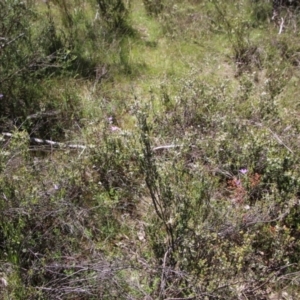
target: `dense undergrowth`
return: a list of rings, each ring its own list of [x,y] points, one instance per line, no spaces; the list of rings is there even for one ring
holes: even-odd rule
[[[299,295],[299,276],[300,238],[299,217],[300,169],[299,136],[300,131],[298,95],[299,91],[299,15],[297,7],[282,7],[273,21],[271,1],[222,1],[132,0],[20,1],[5,0],[0,3],[0,194],[0,299],[297,299]],[[63,142],[56,145],[49,140]],[[49,141],[36,141],[34,137]]]

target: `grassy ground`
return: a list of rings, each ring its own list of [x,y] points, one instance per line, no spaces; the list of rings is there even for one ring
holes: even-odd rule
[[[156,16],[150,16],[143,5],[148,1],[132,0],[126,26],[110,31],[109,25],[95,13],[96,4],[91,1],[78,1],[76,5],[62,1],[50,2],[50,12],[45,3],[37,3],[37,14],[54,22],[57,34],[51,45],[60,37],[65,43],[54,63],[62,65],[59,72],[46,69],[47,77],[35,77],[45,98],[34,103],[36,107],[17,119],[15,128],[5,119],[4,125],[14,133],[12,139],[3,138],[0,156],[0,182],[2,218],[0,222],[0,284],[5,287],[0,292],[4,299],[271,299],[297,299],[299,292],[299,196],[300,180],[298,103],[299,73],[298,13],[288,9],[281,12],[285,21],[283,33],[270,19],[271,9],[269,2],[235,1],[166,1],[163,11]],[[28,135],[43,138],[42,132],[49,138],[87,146],[75,150],[67,146],[58,148],[28,142]],[[29,117],[38,113],[52,112],[56,119]],[[0,81],[2,92],[7,98],[9,89]],[[34,30],[34,36],[39,36],[42,26]],[[25,95],[20,88],[18,100]],[[34,24],[42,24],[37,17]]]

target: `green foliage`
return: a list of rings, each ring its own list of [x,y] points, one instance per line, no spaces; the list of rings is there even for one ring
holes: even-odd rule
[[[292,142],[282,131],[280,138],[273,131],[279,132],[280,128],[272,124],[278,117],[277,110],[268,111],[260,115],[249,109],[252,105],[251,77],[241,83],[241,93],[232,98],[231,90],[222,85],[218,88],[197,81],[185,80],[182,90],[174,97],[162,92],[159,110],[154,112],[154,122],[149,122],[149,107],[139,117],[143,155],[141,166],[158,221],[156,228],[149,228],[149,236],[156,258],[164,257],[163,263],[170,267],[175,266],[185,273],[194,274],[195,278],[191,279],[195,286],[187,284],[181,287],[182,297],[192,294],[203,295],[208,292],[216,297],[236,297],[238,286],[226,289],[227,278],[243,278],[249,282],[249,287],[245,294],[250,298],[255,287],[250,283],[252,276],[259,276],[254,270],[272,271],[274,276],[281,270],[291,270],[286,256],[287,250],[292,248],[293,253],[297,253],[294,233],[283,230],[284,215],[295,206],[293,199],[300,189],[296,177],[298,162],[288,145]],[[156,157],[152,145],[154,136],[162,135],[173,144],[170,148]],[[175,298],[173,282],[181,282],[180,275],[175,279],[165,274],[166,288]],[[278,227],[278,234],[272,234],[273,226]],[[268,230],[264,234],[266,240],[259,234],[260,230]],[[220,285],[224,285],[221,296],[218,290]],[[243,175],[240,170],[246,167],[248,171]],[[281,251],[273,251],[280,243]],[[264,94],[271,94],[267,85]],[[264,256],[266,260],[262,262],[260,255]],[[256,255],[255,250],[263,254]],[[201,292],[196,289],[199,284]]]
[[[71,76],[96,77],[96,81],[106,74],[107,70],[101,75],[98,70],[105,69],[106,50],[113,41],[117,30],[121,30],[123,34],[129,27],[127,20],[129,9],[123,2],[98,3],[105,17],[101,22],[98,17],[94,20],[89,16],[85,6],[95,5],[91,2],[84,4],[81,0],[71,5],[65,1],[55,1],[47,4],[45,15],[40,15],[36,5],[26,5],[22,2],[17,1],[7,1],[1,4],[1,27],[3,44],[1,48],[0,68],[1,72],[0,90],[1,94],[0,113],[1,126],[2,130],[12,130],[12,125],[20,126],[32,134],[46,138],[62,138],[64,130],[70,128],[73,122],[80,118],[80,113],[78,97],[72,89],[59,86],[58,82],[63,78]],[[122,48],[121,62],[127,70],[131,70],[127,58],[127,50]],[[56,17],[57,9],[60,14],[62,22],[57,22]],[[105,27],[109,28],[110,33],[105,32]],[[89,47],[87,52],[87,41]]]
[[[86,186],[86,170],[78,171],[83,161],[73,162],[63,166],[58,164],[53,160],[31,158],[28,152],[28,138],[26,133],[15,133],[1,154],[1,158],[4,168],[0,178],[0,185],[1,197],[0,205],[2,213],[0,223],[0,257],[4,264],[8,264],[13,267],[6,271],[12,285],[13,277],[18,279],[14,291],[16,299],[27,298],[40,296],[45,299],[54,299],[61,295],[66,298],[76,294],[76,287],[70,287],[80,278],[84,278],[84,285],[90,285],[91,289],[83,293],[83,297],[89,293],[95,296],[108,293],[104,284],[103,291],[97,290],[98,281],[94,279],[95,273],[104,272],[102,265],[108,263],[97,253],[87,255],[98,248],[104,247],[104,242],[115,238],[120,227],[114,215],[116,208],[116,203],[110,200],[105,193],[101,193],[95,189],[94,185],[91,181],[87,190]],[[115,275],[112,267],[111,274],[103,275],[104,282],[110,277]],[[58,282],[51,287],[51,291],[43,287],[51,282]],[[27,286],[26,291],[16,292],[22,286]],[[77,261],[74,265],[77,255],[83,258],[81,262]],[[6,152],[11,158],[6,160]],[[115,291],[111,291],[108,295],[112,295]],[[26,177],[26,183],[21,179]],[[21,270],[19,274],[15,269]],[[42,174],[47,174],[46,179]],[[63,291],[70,288],[69,292]],[[89,265],[93,265],[92,270]]]
[[[130,7],[131,1],[117,0],[97,0],[97,2],[99,6],[101,16],[103,17],[105,21],[108,26],[109,30],[118,30],[123,33],[125,33],[129,30],[128,23],[128,15]]]
[[[98,183],[114,202],[117,210],[130,213],[135,213],[137,198],[140,192],[137,159],[137,144],[134,137],[129,133],[121,131],[119,128],[115,131],[111,130],[110,125],[105,130],[101,139],[101,146],[91,150],[90,158],[94,169],[94,175]],[[91,138],[97,143],[99,143],[99,141],[96,137]],[[111,120],[112,116],[108,119]]]
[[[0,64],[1,66],[1,78],[0,87],[3,98],[0,105],[1,115],[1,119],[7,116],[10,118],[15,118],[22,114],[26,114],[29,104],[34,110],[38,104],[33,101],[29,101],[28,97],[36,98],[41,97],[41,93],[37,88],[36,84],[33,83],[35,79],[31,74],[31,70],[37,63],[38,57],[34,57],[35,48],[32,42],[30,28],[29,29],[30,20],[33,20],[34,14],[30,8],[26,8],[24,4],[13,1],[1,2],[1,24],[2,40]]]
[[[231,44],[233,55],[234,60],[237,66],[237,75],[239,75],[246,70],[249,71],[254,66],[259,68],[261,64],[261,60],[257,45],[255,45],[251,39],[250,34],[251,21],[247,13],[247,1],[242,1],[231,3],[222,1],[214,0],[213,3],[215,7],[217,15],[218,22],[220,29],[225,31]]]
[[[267,22],[270,17],[272,9],[271,4],[271,2],[267,1],[258,1],[254,0],[256,1],[251,1],[253,2],[251,6],[251,12],[253,21],[252,26],[256,27],[258,26],[262,26]]]
[[[29,132],[47,137],[56,137],[60,135],[65,124],[60,124],[61,120],[51,118],[51,114],[57,117],[61,111],[70,118],[74,114],[71,110],[60,107],[58,95],[49,98],[52,90],[50,77],[57,75],[67,69],[73,59],[62,39],[57,35],[55,26],[52,19],[47,17],[43,21],[43,26],[40,28],[34,28],[40,21],[40,17],[35,10],[33,6],[25,6],[24,2],[16,1],[6,1],[1,4],[1,30],[3,43],[1,49],[0,68],[1,76],[0,87],[2,98],[0,105],[1,129],[11,130],[13,124],[27,129]],[[47,130],[54,125],[58,128],[51,133]],[[40,117],[36,117],[38,113]]]
[[[152,16],[152,15],[155,16],[159,15],[163,10],[164,6],[164,1],[162,0],[143,0],[144,5],[146,10],[148,14]]]
[[[299,298],[299,197],[300,183],[298,102],[299,84],[297,17],[281,14],[285,21],[280,31],[270,20],[271,3],[262,1],[144,1],[56,0],[45,3],[12,1],[1,2],[0,71],[0,112],[1,120],[0,161],[0,299],[244,299]],[[61,144],[34,140],[33,136],[68,140]],[[13,134],[1,133],[7,129]]]

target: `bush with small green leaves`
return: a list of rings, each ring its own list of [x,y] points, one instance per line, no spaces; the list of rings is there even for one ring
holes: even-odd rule
[[[112,124],[112,117],[109,117],[105,126],[100,141],[97,136],[91,137],[91,141],[94,141],[98,146],[92,149],[91,150],[90,156],[94,171],[95,180],[111,199],[114,199],[117,208],[121,211],[132,213],[134,213],[136,208],[136,202],[139,198],[140,188],[138,166],[138,144],[133,134]]]
[[[109,30],[117,30],[124,33],[129,30],[128,21],[128,15],[130,7],[131,1],[117,0],[111,0],[113,1],[105,0],[97,0],[101,16],[102,16],[108,26]]]
[[[298,264],[293,265],[299,252],[298,245],[295,241],[296,235],[294,219],[295,203],[299,188],[297,178],[299,162],[294,154],[297,148],[292,148],[293,140],[280,122],[275,127],[273,123],[279,119],[278,109],[267,111],[261,115],[250,109],[256,96],[250,88],[241,86],[242,98],[239,93],[232,96],[230,87],[225,88],[220,84],[219,88],[193,80],[186,80],[176,96],[168,95],[165,89],[161,96],[158,107],[154,112],[147,106],[137,113],[140,130],[143,155],[141,159],[141,169],[153,206],[155,214],[147,231],[153,251],[164,276],[163,287],[158,293],[172,297],[204,296],[208,294],[218,297],[237,297],[242,293],[252,298],[255,293],[263,295],[267,292],[263,288],[255,292],[261,283],[263,273],[266,285],[270,275],[273,279],[272,286],[280,285],[280,277],[296,269]],[[157,139],[162,138],[169,142],[163,147],[156,147]],[[176,266],[177,276],[169,274],[167,270]],[[183,274],[187,274],[190,284],[182,282]],[[271,93],[266,85],[264,93],[268,95]],[[291,131],[298,131],[296,126]],[[179,288],[173,286],[174,281]],[[284,225],[288,221],[290,226]]]
[[[56,33],[56,28],[51,18],[43,18],[43,25],[39,27],[42,21],[40,16],[34,6],[20,1],[6,1],[1,4],[1,18],[0,25],[2,29],[2,37],[0,64],[0,88],[1,94],[0,111],[1,130],[12,130],[13,125],[27,129],[30,133],[47,137],[54,137],[61,136],[63,129],[67,127],[60,115],[63,114],[69,119],[76,114],[71,107],[64,107],[60,105],[61,95],[55,95],[54,91],[58,88],[51,85],[56,82],[51,77],[57,75],[68,68],[73,58],[68,54],[67,47]],[[78,105],[75,97],[72,101],[74,106]],[[51,133],[47,130],[50,128],[54,129],[56,125],[56,129]]]
[[[162,0],[143,0],[144,5],[146,10],[148,14],[152,16],[156,16],[160,14],[163,10],[164,6],[164,1]]]
[[[86,175],[88,167],[81,168],[86,158],[70,161],[66,160],[64,165],[56,163],[62,161],[62,157],[70,157],[70,153],[59,155],[53,154],[51,159],[32,157],[29,152],[28,143],[29,139],[26,132],[15,132],[10,139],[4,141],[4,147],[0,154],[2,170],[0,174],[0,189],[1,193],[0,206],[1,210],[0,229],[0,264],[12,266],[5,271],[11,288],[10,296],[14,295],[16,299],[41,297],[45,299],[56,299],[60,297],[70,299],[79,296],[83,298],[96,299],[100,297],[111,297],[118,294],[126,288],[125,282],[119,279],[118,271],[131,267],[123,261],[111,261],[97,250],[100,246],[107,251],[107,246],[119,233],[120,225],[116,217],[120,204],[111,199],[108,193],[97,189],[97,182],[88,181]],[[118,282],[116,287],[113,282],[112,278]]]

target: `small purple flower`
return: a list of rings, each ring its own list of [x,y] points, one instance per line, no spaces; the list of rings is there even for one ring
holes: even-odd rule
[[[243,168],[239,170],[241,172],[239,173],[245,174],[249,171],[245,168]]]
[[[113,131],[117,131],[121,130],[119,127],[115,126],[111,126],[111,130]]]
[[[0,99],[1,99],[5,96],[3,94],[0,94]]]
[[[111,124],[113,123],[113,117],[109,116],[111,117],[108,117],[108,121],[110,125]]]

